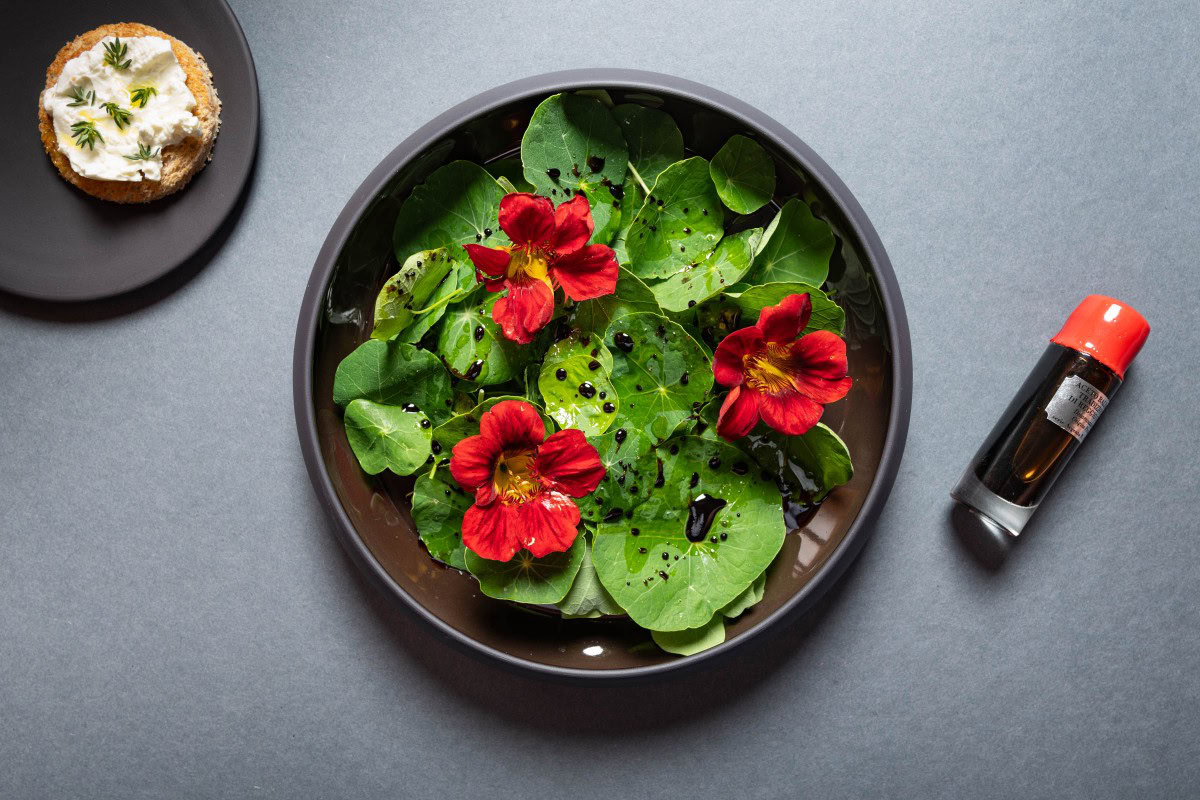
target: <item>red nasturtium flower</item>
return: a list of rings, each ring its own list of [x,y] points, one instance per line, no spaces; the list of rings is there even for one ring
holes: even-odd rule
[[[716,432],[724,438],[732,441],[748,434],[761,417],[772,428],[788,435],[800,435],[812,428],[820,419],[824,405],[842,399],[850,390],[845,342],[834,333],[822,330],[797,338],[808,322],[812,309],[811,298],[805,293],[786,297],[777,305],[764,308],[756,325],[735,331],[721,340],[714,354],[713,371],[717,382],[731,389],[719,412]]]
[[[521,344],[529,343],[552,318],[555,288],[561,285],[566,296],[576,302],[614,293],[618,274],[618,264],[611,248],[601,244],[586,245],[594,226],[589,204],[584,196],[578,195],[555,208],[547,197],[524,193],[510,193],[503,198],[499,206],[498,223],[513,243],[509,246],[495,249],[469,243],[464,246],[489,292],[509,291],[493,305],[493,318],[507,338]]]
[[[572,498],[586,496],[598,486],[606,471],[597,452],[579,429],[564,429],[546,438],[542,419],[532,405],[521,401],[507,400],[498,403],[480,417],[480,434],[464,439],[454,446],[450,464],[451,474],[464,489],[475,492],[475,503],[465,514],[462,533],[464,545],[486,560],[509,561],[523,546],[535,557],[568,550],[578,534],[579,510]]]

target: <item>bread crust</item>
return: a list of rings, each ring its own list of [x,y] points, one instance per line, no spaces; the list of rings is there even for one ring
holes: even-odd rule
[[[88,194],[104,200],[120,203],[147,203],[175,193],[184,187],[210,160],[220,124],[220,101],[212,81],[211,72],[203,57],[181,41],[148,25],[122,22],[104,25],[79,35],[60,50],[47,70],[45,88],[39,96],[39,129],[44,148],[62,177]],[[51,115],[46,111],[42,102],[45,92],[53,88],[67,62],[92,48],[106,36],[127,38],[154,36],[168,40],[185,75],[185,83],[197,102],[193,114],[200,120],[200,136],[189,136],[179,143],[161,148],[162,167],[160,180],[122,181],[87,178],[75,172],[66,156],[59,149]]]

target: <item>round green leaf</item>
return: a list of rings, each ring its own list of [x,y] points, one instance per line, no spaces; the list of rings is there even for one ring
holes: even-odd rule
[[[383,340],[394,338],[414,325],[414,319],[421,323],[420,334],[400,337],[402,341],[415,342],[444,314],[447,297],[459,290],[459,273],[463,265],[460,260],[454,259],[446,248],[418,252],[406,259],[401,269],[386,282],[378,294],[375,305],[372,338]],[[474,283],[472,267],[471,283]]]
[[[655,314],[635,313],[617,318],[611,322],[603,338],[613,354],[612,382],[621,398],[620,419],[615,423],[621,427],[644,431],[661,439],[669,435],[676,425],[692,413],[694,403],[702,402],[713,383],[711,364],[704,350],[679,324]],[[633,341],[627,352],[618,342],[627,342],[625,336]]]
[[[398,406],[413,403],[437,425],[451,417],[450,402],[452,395],[446,370],[439,359],[429,352],[395,340],[385,342],[372,339],[363,343],[340,363],[335,374],[333,397],[335,403],[345,408],[355,399],[363,398],[382,405]]]
[[[710,175],[720,197],[727,207],[740,214],[752,213],[768,203],[774,193],[776,182],[774,163],[765,150],[757,143],[743,135],[733,135],[714,157],[710,165]]]
[[[547,413],[562,428],[578,428],[587,436],[597,435],[606,431],[616,417],[616,411],[619,406],[619,397],[600,361],[587,355],[576,355],[561,361],[552,362],[547,359],[540,374],[538,385]],[[589,383],[591,388],[590,396],[584,393]]]
[[[652,640],[663,650],[676,655],[690,656],[724,643],[726,637],[723,617],[718,614],[701,626],[679,631],[651,631]]]
[[[642,278],[662,277],[673,273],[693,262],[715,247],[723,232],[723,214],[717,194],[709,175],[708,164],[703,158],[693,157],[671,165],[660,174],[644,204],[635,217],[624,241],[632,272]]]
[[[615,521],[628,507],[626,484],[655,483],[658,474],[642,475],[638,463],[642,457],[650,453],[655,442],[654,438],[638,429],[611,428],[604,434],[588,440],[595,447],[607,474],[623,476],[625,480],[603,481],[588,499],[581,501],[582,514],[586,522],[596,523],[610,513]],[[637,467],[639,472],[629,472]]]
[[[828,275],[829,263],[835,244],[834,234],[828,223],[813,216],[808,204],[794,198],[787,201],[768,227],[759,246],[753,267],[745,282],[752,284],[793,281],[816,286],[823,284]]]
[[[347,438],[363,470],[373,475],[388,469],[398,475],[409,475],[425,463],[430,454],[431,423],[424,413],[404,410],[396,406],[384,405],[360,398],[350,402],[345,411],[344,422]]]
[[[795,294],[809,293],[812,304],[812,314],[804,331],[806,333],[816,330],[827,330],[842,335],[845,323],[845,312],[821,290],[811,285],[793,282],[763,284],[751,287],[739,293],[727,293],[726,297],[739,309],[741,325],[754,324],[765,307],[779,304],[785,297]]]
[[[724,238],[716,249],[697,262],[672,275],[650,287],[661,307],[666,311],[682,312],[704,301],[740,280],[752,266],[755,248],[762,233],[762,228],[754,228],[735,235]]]
[[[607,107],[595,97],[564,93],[550,96],[535,109],[521,142],[521,158],[526,180],[557,203],[570,199],[579,190],[585,192],[592,210],[594,225],[593,242],[608,242],[615,233],[619,220],[608,186],[622,186],[626,178],[628,150],[620,130]]]
[[[853,467],[849,451],[843,440],[831,429],[822,423],[819,423],[803,435],[794,437],[777,436],[777,440],[792,463],[794,476],[811,502],[821,501],[833,489],[848,482],[853,475]]]
[[[652,292],[645,283],[621,266],[615,292],[613,294],[578,303],[574,313],[573,322],[576,328],[586,334],[600,334],[607,328],[613,319],[635,312],[649,312],[657,314],[661,311]]]
[[[466,567],[477,579],[484,594],[493,598],[531,604],[556,604],[566,596],[580,568],[586,543],[581,531],[568,551],[535,558],[526,550],[521,550],[508,562],[486,560],[467,548],[465,555]]]
[[[620,127],[628,147],[628,160],[647,187],[653,186],[660,173],[673,163],[684,160],[684,147],[682,134],[673,119],[663,111],[634,104],[622,104],[612,109],[612,114]]]
[[[625,613],[599,581],[592,560],[590,542],[585,546],[580,568],[568,593],[557,605],[564,618],[596,618],[606,615],[616,615]]]
[[[464,512],[473,505],[474,499],[472,495],[463,491],[446,470],[439,470],[432,474],[422,474],[416,479],[412,503],[412,517],[420,538],[433,558],[455,568],[466,569],[461,535]]]
[[[481,385],[492,385],[502,383],[516,377],[527,362],[531,346],[524,347],[507,339],[492,319],[492,307],[499,298],[499,294],[489,294],[481,303],[451,308],[446,313],[439,330],[437,348],[450,371],[458,377]]]
[[[480,242],[490,246],[501,246],[509,242],[497,225],[498,208],[505,191],[483,167],[462,160],[449,163],[434,171],[424,183],[417,186],[405,201],[397,218],[393,235],[393,243],[397,259],[402,261],[418,251],[456,247],[463,244]]]
[[[766,572],[764,571],[745,591],[720,611],[723,616],[730,619],[734,619],[762,600],[765,592]]]
[[[691,437],[669,440],[628,469],[608,472],[604,482],[621,482],[633,516],[607,514],[597,527],[594,542],[594,562],[601,582],[636,623],[651,630],[676,631],[700,627],[746,590],[771,562],[782,546],[786,530],[779,491],[772,481],[765,481],[742,452],[726,443]],[[699,528],[702,540],[692,542],[687,535],[690,505],[702,495],[725,502],[712,516],[709,529]],[[660,458],[662,462],[662,480],[646,481],[645,477],[657,473]],[[629,476],[636,470],[641,473],[634,492]]]

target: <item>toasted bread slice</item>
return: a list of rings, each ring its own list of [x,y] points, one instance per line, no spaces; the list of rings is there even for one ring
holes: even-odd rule
[[[168,40],[186,77],[185,82],[197,102],[193,113],[200,121],[201,135],[189,137],[176,144],[162,148],[161,180],[122,181],[93,179],[81,176],[73,170],[67,157],[59,150],[51,116],[44,108],[39,94],[39,127],[44,148],[64,179],[94,197],[120,203],[147,203],[181,190],[210,160],[220,125],[220,101],[213,85],[211,72],[203,57],[181,41],[152,27],[138,23],[116,23],[101,26],[80,35],[61,49],[47,70],[45,91],[52,89],[66,63],[90,49],[107,36],[126,38],[154,36]]]

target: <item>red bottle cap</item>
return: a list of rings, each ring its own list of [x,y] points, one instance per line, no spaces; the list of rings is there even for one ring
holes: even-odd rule
[[[1151,329],[1144,318],[1133,308],[1112,298],[1101,295],[1090,295],[1083,300],[1070,315],[1061,330],[1051,339],[1053,343],[1091,354],[1123,379],[1125,371],[1141,349]]]

